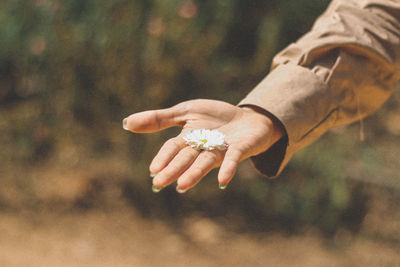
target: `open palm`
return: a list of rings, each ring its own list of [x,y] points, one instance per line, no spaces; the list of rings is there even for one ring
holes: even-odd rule
[[[242,108],[220,101],[199,99],[184,102],[166,109],[146,111],[130,115],[128,118],[124,119],[124,128],[130,131],[138,133],[149,133],[175,126],[183,126],[182,132],[176,137],[169,139],[162,147],[155,157],[150,165],[150,173],[155,174],[153,184],[155,191],[177,181],[177,191],[182,193],[194,186],[211,170],[220,166],[218,179],[221,189],[225,187],[233,177],[239,163],[250,156],[256,155],[266,150],[281,137],[282,133],[279,128],[275,126],[269,117],[253,108],[246,107]],[[225,140],[228,145],[227,150],[200,151],[187,146],[183,138],[187,131],[200,128],[220,130],[226,136]]]

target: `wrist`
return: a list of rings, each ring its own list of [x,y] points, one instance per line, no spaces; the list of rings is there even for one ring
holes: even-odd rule
[[[249,105],[245,105],[247,106],[242,106],[241,109],[258,117],[260,121],[269,127],[271,134],[271,145],[280,140],[283,136],[287,135],[284,127],[280,121],[273,115],[267,111],[257,106]]]

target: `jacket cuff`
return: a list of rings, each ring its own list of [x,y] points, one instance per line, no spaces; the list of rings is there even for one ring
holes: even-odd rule
[[[317,128],[325,121],[333,121],[327,119],[333,112],[334,108],[331,102],[331,95],[328,86],[314,73],[309,69],[293,64],[279,65],[254,89],[237,105],[244,106],[250,105],[257,106],[265,110],[278,120],[283,126],[287,134],[266,151],[251,158],[253,164],[262,174],[273,177],[278,175],[296,152],[311,142],[307,137],[310,135],[321,135]]]

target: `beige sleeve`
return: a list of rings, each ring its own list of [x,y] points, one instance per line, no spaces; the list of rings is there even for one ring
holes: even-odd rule
[[[271,71],[267,77],[238,104],[242,106],[253,105],[263,108],[279,120],[285,128],[287,135],[265,152],[251,158],[255,167],[267,176],[277,176],[294,154],[314,141],[332,127],[356,121],[378,109],[390,96],[395,87],[399,87],[400,75],[400,0],[334,0],[323,14],[318,18],[311,31],[305,35],[295,43],[290,45],[274,58]]]

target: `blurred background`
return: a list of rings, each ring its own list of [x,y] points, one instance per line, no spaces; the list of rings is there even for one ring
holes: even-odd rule
[[[270,180],[259,175],[248,162],[242,163],[235,178],[225,191],[219,190],[214,170],[196,188],[183,195],[177,194],[172,186],[157,194],[152,193],[148,165],[164,141],[178,133],[180,129],[172,129],[149,135],[132,134],[122,130],[121,120],[132,113],[149,109],[165,108],[185,100],[196,98],[220,99],[236,105],[267,73],[273,56],[310,29],[314,21],[328,5],[329,0],[163,0],[1,0],[0,8],[0,266],[188,266],[396,266],[400,265],[400,94],[399,89],[380,111],[363,121],[365,140],[360,140],[360,123],[335,129],[296,156],[278,179]]]

